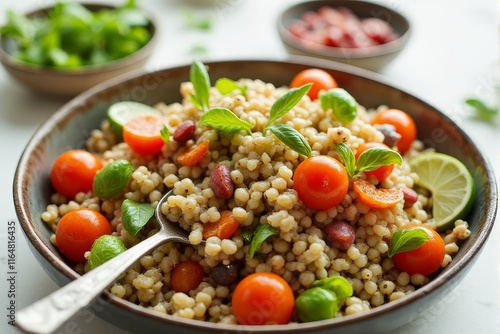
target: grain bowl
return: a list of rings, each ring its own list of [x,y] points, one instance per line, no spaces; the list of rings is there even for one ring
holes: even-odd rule
[[[368,308],[351,307],[361,312],[345,312],[339,317],[322,321],[302,322],[292,319],[285,325],[251,325],[235,324],[227,298],[227,288],[211,287],[213,277],[205,279],[196,295],[178,294],[168,290],[171,285],[170,278],[161,282],[165,286],[164,297],[177,299],[177,304],[189,304],[197,298],[202,305],[207,299],[220,299],[204,321],[191,319],[198,310],[169,310],[155,303],[144,308],[148,291],[137,291],[135,298],[122,298],[128,288],[124,284],[104,293],[94,305],[98,315],[110,322],[134,332],[146,329],[153,333],[171,330],[192,333],[238,333],[242,331],[253,333],[307,332],[324,333],[334,330],[339,333],[358,332],[368,328],[377,333],[387,332],[409,322],[424,309],[449,293],[473,266],[493,226],[497,207],[497,190],[493,172],[470,138],[449,119],[433,107],[413,96],[387,83],[379,76],[350,66],[297,57],[284,61],[225,61],[208,63],[210,77],[214,79],[225,77],[236,81],[246,77],[249,88],[255,80],[273,91],[289,85],[293,76],[303,70],[313,67],[327,70],[337,81],[339,86],[350,92],[359,104],[369,109],[384,105],[407,111],[417,124],[419,145],[459,158],[471,173],[476,189],[472,209],[460,224],[464,240],[455,240],[460,247],[454,247],[450,261],[434,274],[411,283],[417,286],[395,296],[394,300],[380,303],[373,301],[362,303],[363,294],[349,301],[352,305],[359,302]],[[66,104],[47,121],[32,138],[19,162],[14,183],[14,199],[19,219],[33,252],[49,275],[60,285],[77,278],[85,268],[70,261],[54,246],[53,231],[45,213],[54,198],[49,175],[54,161],[62,153],[71,149],[84,148],[90,137],[96,139],[94,130],[99,129],[105,120],[108,107],[119,101],[135,101],[151,106],[160,104],[177,110],[183,94],[191,91],[190,85],[180,85],[190,80],[190,66],[182,66],[107,82],[88,91]],[[224,246],[223,242],[207,238],[206,244],[202,245],[206,258],[198,251],[179,254],[170,245],[142,260],[140,265],[130,278],[151,277],[157,274],[137,271],[140,266],[152,268],[149,263],[158,256],[171,262],[170,254],[182,259],[188,256],[204,265],[217,264],[209,258],[222,250],[228,257],[233,247],[240,248],[245,242],[234,238]],[[203,185],[186,178],[180,181],[170,177],[163,182],[171,182],[176,193]],[[298,292],[311,275],[296,275],[284,270],[283,275]],[[342,261],[327,263],[318,258],[318,263],[326,271],[318,270],[316,275],[342,270]],[[302,215],[304,225],[325,219],[326,212],[308,211],[311,215],[310,219]],[[167,216],[178,221],[185,229],[189,223],[188,217],[178,216],[182,209],[170,211]],[[317,228],[293,247],[297,252],[301,245],[319,237]],[[302,252],[304,259],[326,244],[320,242],[311,242],[310,248]],[[258,257],[251,261],[255,266],[245,266],[240,273],[248,276],[259,264]],[[278,216],[267,219],[283,231],[282,222],[290,221],[287,216],[281,221]],[[289,171],[282,165],[277,171],[286,186]],[[139,167],[136,179],[148,180],[146,168]],[[259,268],[279,271],[279,255],[274,266]],[[194,227],[191,232],[194,244],[200,244]],[[371,275],[376,275],[380,265],[370,268]],[[210,210],[206,210],[204,220],[210,220]],[[209,322],[216,312],[218,323]],[[137,280],[134,284],[147,284],[146,280]],[[283,240],[295,238],[283,233]],[[368,283],[363,289],[367,291],[374,284]],[[283,198],[281,205],[286,206],[289,199]],[[382,246],[377,252],[379,258],[384,251]],[[197,135],[209,135],[210,131],[203,131]],[[149,199],[156,195],[152,192],[148,192]],[[356,201],[356,196],[351,194],[351,201]],[[297,267],[292,270],[300,273],[301,269]],[[312,150],[321,150],[316,144]],[[254,114],[256,125],[259,117]],[[369,308],[370,303],[379,305]],[[382,284],[381,291],[388,288]],[[256,142],[263,140],[255,137]],[[262,250],[263,259],[266,253]]]

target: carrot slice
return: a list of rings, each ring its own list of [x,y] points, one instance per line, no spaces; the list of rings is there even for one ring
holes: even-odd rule
[[[188,150],[177,157],[178,163],[185,166],[193,166],[200,162],[209,151],[209,140],[205,140],[198,145],[192,147]]]
[[[399,201],[403,200],[403,192],[399,189],[380,189],[376,188],[373,184],[365,180],[361,179],[355,179],[353,182],[353,190],[357,195],[361,202],[362,202],[371,208],[378,209],[393,208]]]
[[[123,127],[123,139],[133,151],[142,155],[152,155],[160,152],[164,144],[164,142],[161,136],[161,130],[164,124],[164,120],[161,116],[150,114],[143,114],[135,117],[128,121]]]
[[[221,217],[218,221],[214,222],[210,222],[203,225],[203,233],[202,233],[204,240],[210,237],[215,236],[219,237],[219,239],[227,239],[232,236],[239,226],[239,222],[235,219],[231,211],[221,211]]]

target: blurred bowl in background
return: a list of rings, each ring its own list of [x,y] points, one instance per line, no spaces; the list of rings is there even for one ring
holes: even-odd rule
[[[68,97],[72,97],[100,83],[117,76],[143,68],[148,59],[151,55],[157,42],[158,36],[156,19],[149,13],[145,13],[149,21],[147,28],[150,35],[150,39],[146,44],[136,51],[124,57],[101,64],[97,65],[85,65],[79,68],[65,69],[39,66],[25,63],[16,58],[14,55],[18,47],[17,41],[13,38],[1,36],[0,41],[0,61],[6,70],[12,77],[25,86],[37,92],[55,96]],[[46,7],[32,11],[26,14],[29,19],[47,16],[53,7]],[[101,4],[83,4],[83,6],[93,12],[104,9],[114,9],[114,6]]]
[[[289,53],[324,58],[356,66],[375,71],[379,70],[393,59],[405,46],[410,36],[410,23],[403,15],[387,7],[372,2],[345,0],[319,0],[301,2],[286,9],[280,16],[278,22],[278,31],[281,39]]]

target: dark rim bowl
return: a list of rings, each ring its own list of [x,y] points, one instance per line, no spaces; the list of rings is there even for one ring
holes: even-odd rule
[[[278,86],[287,85],[295,74],[301,70],[313,67],[325,69],[335,77],[339,84],[353,95],[359,103],[367,107],[375,107],[383,104],[408,111],[415,119],[419,132],[419,138],[428,146],[459,158],[468,168],[472,174],[477,188],[477,197],[472,211],[466,220],[470,222],[471,235],[463,244],[450,265],[443,269],[431,282],[405,297],[360,314],[316,322],[275,326],[235,326],[188,320],[158,313],[120,299],[106,292],[92,306],[98,316],[130,331],[164,332],[170,330],[186,333],[331,333],[358,333],[370,328],[370,333],[383,333],[408,323],[433,303],[447,295],[462,279],[477,259],[492,229],[497,209],[497,188],[494,173],[487,161],[466,133],[444,114],[416,97],[395,87],[376,74],[343,64],[303,57],[293,57],[287,60],[236,60],[212,62],[208,63],[212,79],[223,77],[237,79],[243,77],[258,79],[273,83]],[[23,152],[16,171],[13,188],[15,208],[21,225],[31,249],[51,278],[61,286],[79,276],[64,259],[50,241],[50,232],[40,218],[48,203],[52,189],[50,185],[49,174],[52,163],[59,154],[68,149],[82,147],[91,130],[99,127],[101,121],[106,118],[106,107],[119,100],[133,100],[148,104],[154,104],[159,102],[172,103],[180,100],[179,83],[189,80],[189,64],[139,75],[130,75],[125,78],[112,80],[93,88],[73,99],[52,115],[36,132]]]
[[[409,40],[411,31],[408,19],[400,13],[385,6],[375,3],[362,1],[344,0],[315,0],[297,3],[288,8],[279,16],[278,23],[278,30],[281,40],[290,52],[295,54],[313,56],[334,60],[362,67],[373,70],[379,69],[386,64],[392,59],[402,50]],[[300,18],[305,12],[312,11],[316,11],[324,6],[333,7],[344,7],[349,9],[360,18],[370,18],[368,17],[380,18],[389,24],[399,36],[397,39],[387,43],[370,47],[362,48],[342,48],[327,46],[312,42],[307,41],[296,36],[288,30],[289,25]]]
[[[150,40],[141,48],[132,54],[126,56],[103,64],[86,66],[76,69],[58,69],[26,64],[22,63],[12,55],[17,45],[13,39],[0,37],[0,61],[9,74],[23,85],[37,92],[49,94],[55,96],[72,97],[100,83],[125,73],[140,70],[152,54],[158,41],[157,19],[153,14],[148,12],[141,8],[146,14],[150,21],[148,28],[151,35]],[[86,3],[81,4],[93,12],[102,9],[112,9],[117,7],[108,4]],[[52,7],[44,7],[30,12],[26,14],[29,18],[46,16]]]

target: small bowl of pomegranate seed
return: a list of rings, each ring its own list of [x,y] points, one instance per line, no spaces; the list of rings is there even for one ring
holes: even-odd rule
[[[332,60],[376,71],[380,69],[396,56],[405,46],[410,36],[410,23],[403,15],[390,8],[372,2],[345,0],[318,0],[298,3],[285,10],[279,18],[278,28],[281,39],[289,52],[293,54],[313,56]]]

